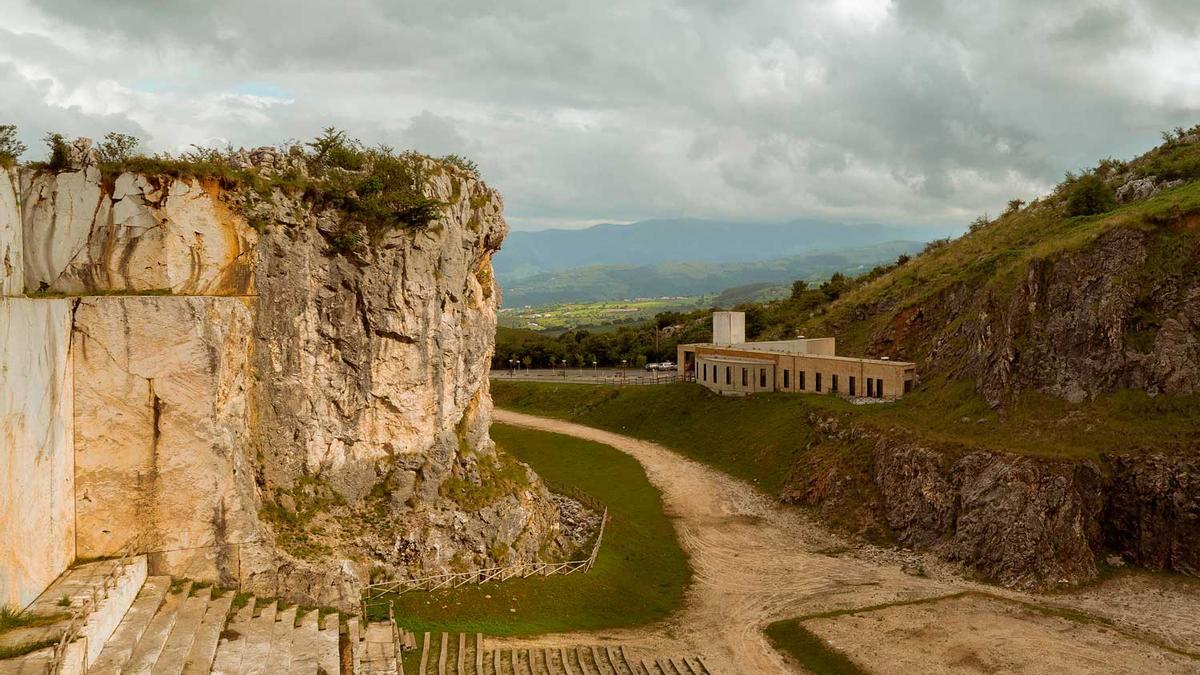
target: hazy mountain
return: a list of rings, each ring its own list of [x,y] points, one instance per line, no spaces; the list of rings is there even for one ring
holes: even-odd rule
[[[603,224],[577,230],[555,229],[532,232],[514,231],[509,234],[493,263],[498,278],[505,283],[546,272],[596,265],[650,265],[673,262],[750,262],[865,246],[891,241],[931,240],[947,233],[934,229],[904,228],[874,224],[849,224],[814,220],[799,220],[783,223],[743,223],[728,221],[692,219],[655,219],[626,224]]]
[[[538,274],[503,283],[503,304],[508,307],[628,298],[695,295],[718,292],[751,284],[788,283],[796,279],[821,280],[836,272],[858,274],[882,262],[892,262],[902,253],[915,253],[924,246],[920,241],[893,241],[861,247],[748,262],[711,262],[705,261],[669,262],[647,265],[594,265]]]

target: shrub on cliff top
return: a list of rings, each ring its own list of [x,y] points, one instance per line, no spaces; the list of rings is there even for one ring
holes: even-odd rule
[[[7,169],[11,168],[15,165],[18,158],[27,150],[27,146],[19,141],[17,138],[15,125],[0,125],[0,166]]]

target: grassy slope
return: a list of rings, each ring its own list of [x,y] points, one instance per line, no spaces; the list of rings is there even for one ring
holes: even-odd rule
[[[648,481],[639,463],[611,447],[556,434],[497,425],[491,429],[496,442],[512,455],[526,462],[548,481],[578,488],[607,504],[611,516],[595,567],[587,574],[530,578],[432,593],[410,593],[397,597],[395,605],[400,624],[414,631],[480,632],[491,635],[523,635],[572,630],[589,630],[640,625],[664,618],[679,605],[692,574],[669,519],[664,515],[659,493]]]
[[[842,353],[860,353],[868,348],[870,341],[893,317],[910,307],[927,306],[953,287],[963,285],[970,288],[988,287],[1002,297],[1022,280],[1031,262],[1087,248],[1103,235],[1121,227],[1151,233],[1151,257],[1145,268],[1146,279],[1130,279],[1136,285],[1178,274],[1196,274],[1194,260],[1180,253],[1196,251],[1200,229],[1165,225],[1176,215],[1200,212],[1200,181],[1160,193],[1152,199],[1128,204],[1098,216],[1066,218],[1057,202],[1040,201],[1020,211],[1001,217],[989,225],[920,256],[882,276],[845,294],[818,317],[787,316],[786,311],[776,314],[762,338],[786,337],[798,329],[808,335],[837,334]],[[863,312],[869,307],[888,307],[886,312]],[[917,359],[919,354],[898,355]]]
[[[809,413],[849,418],[884,432],[898,428],[927,442],[962,451],[983,448],[1044,457],[1093,458],[1105,452],[1147,450],[1166,451],[1193,448],[1195,432],[1200,428],[1200,396],[1152,398],[1140,392],[1124,391],[1077,405],[1039,394],[1024,395],[1011,410],[991,410],[965,382],[929,383],[909,397],[888,405],[854,406],[839,398],[804,394],[764,394],[743,398],[720,397],[695,384],[616,388],[606,385],[580,385],[497,381],[492,384],[492,396],[499,407],[566,419],[658,442],[728,473],[753,482],[773,494],[786,480],[788,473],[810,438]]]

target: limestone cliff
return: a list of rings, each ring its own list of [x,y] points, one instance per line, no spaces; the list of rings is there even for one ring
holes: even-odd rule
[[[423,226],[379,228],[355,234],[364,224],[341,209],[260,179],[276,176],[286,156],[268,147],[234,158],[254,186],[224,180],[112,171],[82,139],[69,146],[67,167],[58,171],[24,168],[13,181],[0,181],[0,282],[37,296],[66,296],[73,309],[75,487],[79,556],[108,555],[137,535],[162,571],[240,584],[253,591],[319,603],[353,605],[369,575],[410,575],[560,555],[566,545],[554,502],[535,474],[498,451],[488,436],[491,406],[487,382],[498,298],[489,260],[506,233],[500,196],[462,168],[430,159],[418,162],[419,189],[436,214]]]

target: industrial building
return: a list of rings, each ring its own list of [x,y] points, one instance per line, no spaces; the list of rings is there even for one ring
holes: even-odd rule
[[[917,382],[915,363],[878,359],[837,356],[835,338],[799,338],[790,340],[747,342],[745,338],[745,316],[743,312],[722,311],[713,313],[713,343],[680,344],[677,349],[678,373],[722,395],[740,396],[760,392],[801,392],[840,395],[852,398],[879,399],[897,399],[910,392]]]

